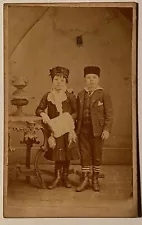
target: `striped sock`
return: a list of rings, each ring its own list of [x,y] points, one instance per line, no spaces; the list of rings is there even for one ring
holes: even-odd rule
[[[83,166],[82,168],[82,172],[90,172],[91,170],[90,166]]]
[[[100,166],[93,166],[93,172],[100,172]]]

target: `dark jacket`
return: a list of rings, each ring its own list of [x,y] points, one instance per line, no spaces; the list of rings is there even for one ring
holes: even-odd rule
[[[107,130],[107,131],[111,132],[112,125],[113,121],[113,114],[111,98],[110,98],[109,94],[106,94],[102,88],[95,90],[93,94],[92,94],[90,107],[91,119],[93,130],[94,137],[95,136],[99,136],[102,134],[103,130]],[[81,132],[83,113],[83,107],[84,101],[85,89],[78,94],[77,102],[78,106],[77,131],[77,135],[78,134]]]
[[[47,99],[49,92],[47,92],[42,98],[37,108],[36,107],[36,112],[35,112],[37,116],[41,116],[40,115],[41,112],[45,112],[45,109],[50,119],[52,119],[58,116],[59,114],[56,109],[56,106],[54,105],[49,101]],[[63,102],[63,112],[69,112],[72,116],[75,121],[77,117],[77,102],[76,97],[72,91],[71,93],[67,91],[66,90],[67,100]]]
[[[56,145],[55,149],[51,149],[48,144],[47,140],[51,133],[52,132],[47,124],[43,124],[45,128],[44,131],[44,135],[46,131],[46,146],[47,150],[45,153],[45,155],[46,159],[56,161],[70,160],[74,160],[79,159],[80,155],[79,154],[79,150],[78,145],[77,143],[73,143],[70,147],[68,144],[68,134],[66,134],[58,138],[56,138]],[[52,102],[47,99],[49,92],[42,97],[42,98],[37,108],[36,109],[36,115],[39,116],[41,112],[46,112],[48,115],[50,119],[52,119],[58,116],[59,116],[59,112],[57,111],[56,107]],[[74,120],[76,121],[77,115],[77,100],[75,95],[74,94],[67,91],[66,90],[67,99],[63,102],[62,103],[63,112],[67,112],[71,114]]]

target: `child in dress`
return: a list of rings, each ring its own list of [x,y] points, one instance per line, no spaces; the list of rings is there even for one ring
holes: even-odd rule
[[[62,180],[65,187],[70,188],[71,185],[68,179],[68,175],[70,163],[70,159],[71,160],[79,159],[79,152],[76,141],[76,135],[74,130],[75,128],[75,123],[77,116],[77,100],[75,94],[67,89],[67,86],[69,74],[69,70],[66,68],[57,66],[50,70],[50,75],[52,79],[52,89],[43,96],[36,110],[36,115],[42,117],[42,120],[45,125],[47,133],[49,139],[47,144],[48,148],[45,154],[46,159],[49,160],[55,161],[55,178],[52,184],[47,188],[51,189],[55,188]]]

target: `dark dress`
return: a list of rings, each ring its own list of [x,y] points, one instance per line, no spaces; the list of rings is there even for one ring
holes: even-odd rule
[[[72,143],[69,147],[68,142],[68,133],[65,134],[58,138],[56,138],[56,147],[53,149],[49,147],[48,142],[47,143],[47,150],[45,153],[45,157],[46,159],[54,161],[75,160],[80,158],[78,143]],[[36,110],[36,115],[39,116],[41,112],[45,112],[46,107],[47,109],[47,113],[50,119],[52,119],[58,116],[59,116],[59,112],[57,111],[56,107],[52,102],[47,99],[49,92],[42,97],[42,98]],[[77,101],[75,96],[74,93],[69,93],[67,90],[66,92],[67,98],[63,103],[62,101],[62,106],[63,112],[67,112],[71,114],[74,120],[75,121],[76,121],[77,113]],[[51,131],[48,126],[49,125],[45,125],[44,124],[46,132],[48,138],[49,137],[51,133]]]

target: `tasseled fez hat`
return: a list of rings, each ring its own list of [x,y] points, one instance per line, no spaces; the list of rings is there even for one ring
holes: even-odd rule
[[[68,81],[69,74],[69,70],[67,68],[63,67],[55,66],[57,67],[55,67],[51,69],[50,70],[50,75],[53,81],[53,79],[57,74],[57,76],[61,76],[61,75],[66,78],[66,81]]]
[[[84,68],[84,77],[88,74],[95,74],[99,76],[100,78],[100,68],[96,66],[88,66]]]

